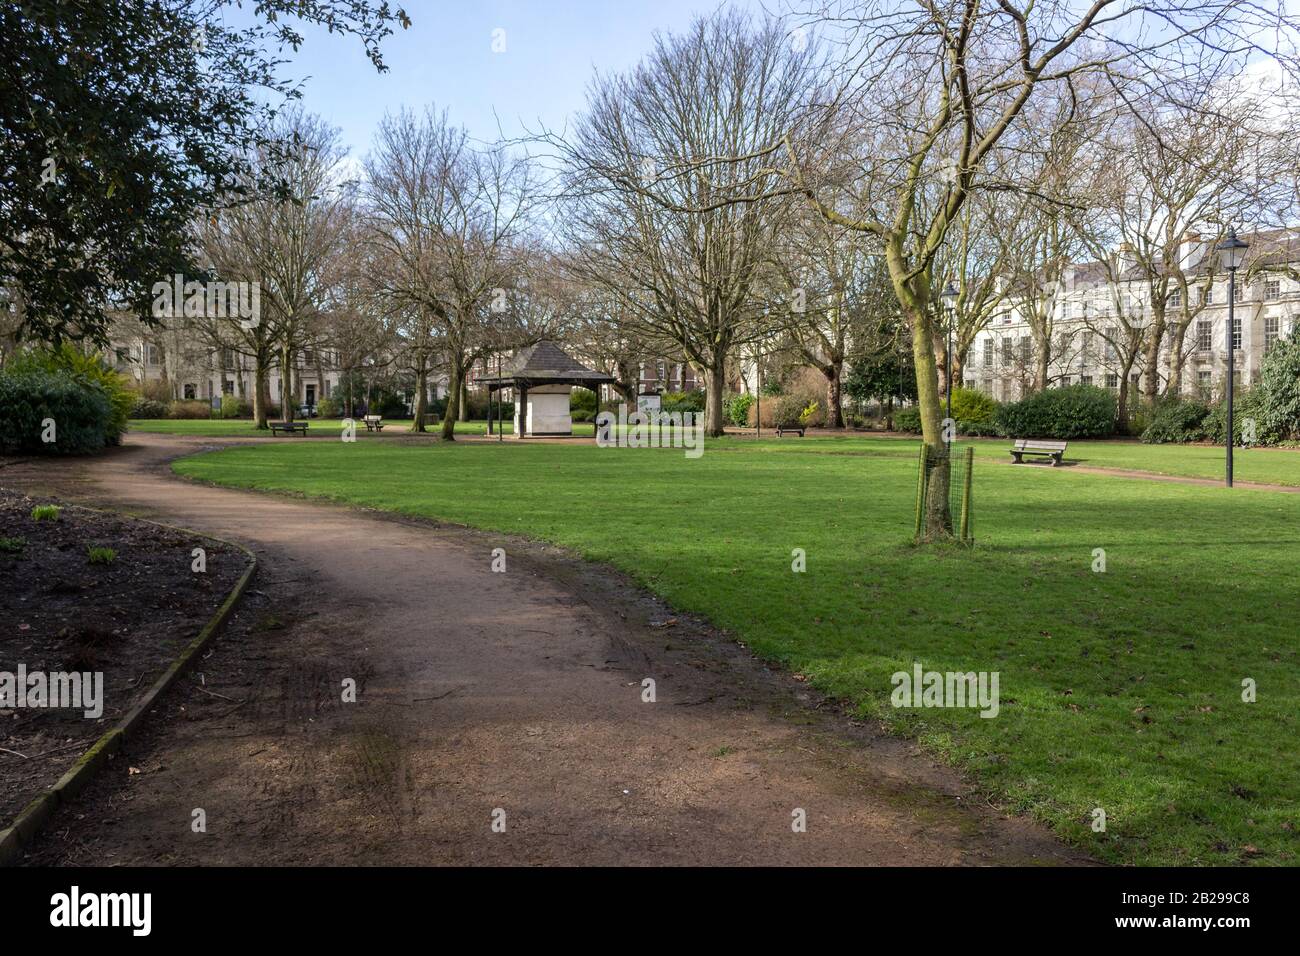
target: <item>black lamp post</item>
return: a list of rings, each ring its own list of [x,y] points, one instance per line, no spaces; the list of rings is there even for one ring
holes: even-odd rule
[[[950,280],[941,294],[944,305],[947,328],[945,376],[946,380],[947,415],[948,421],[952,420],[952,329],[956,303],[959,293]]]
[[[1233,450],[1234,438],[1233,415],[1234,375],[1235,364],[1234,359],[1235,293],[1235,273],[1243,264],[1248,244],[1237,237],[1234,229],[1230,229],[1227,238],[1215,248],[1219,252],[1221,265],[1228,273],[1227,364],[1226,452],[1226,487],[1233,487]]]

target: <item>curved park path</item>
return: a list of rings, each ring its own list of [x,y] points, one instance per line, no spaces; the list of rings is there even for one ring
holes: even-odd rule
[[[91,461],[22,461],[0,469],[0,485],[114,508],[241,541],[258,553],[261,567],[244,604],[194,676],[167,694],[134,739],[75,804],[60,810],[28,855],[28,862],[107,864],[990,864],[1086,862],[1040,827],[1000,813],[908,743],[851,721],[790,675],[769,671],[743,648],[683,616],[662,628],[672,612],[612,573],[525,541],[282,497],[201,486],[172,476],[167,461],[222,441],[132,433],[123,448]],[[359,682],[358,703],[340,701],[344,678]],[[495,546],[507,550],[507,573],[489,570]],[[807,832],[791,832],[793,809],[806,810]],[[656,680],[656,702],[641,701],[645,677]],[[206,833],[192,832],[193,811],[206,813]],[[505,833],[493,832],[493,812],[504,810]]]

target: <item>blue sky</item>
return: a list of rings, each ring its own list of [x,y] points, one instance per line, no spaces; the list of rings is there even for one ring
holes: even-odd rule
[[[448,108],[453,122],[466,126],[475,137],[496,138],[495,111],[507,136],[518,135],[525,124],[535,129],[540,121],[556,128],[582,107],[593,70],[623,70],[635,64],[649,48],[653,31],[679,31],[696,15],[714,11],[719,0],[499,0],[495,2],[409,0],[404,5],[414,23],[408,31],[397,30],[382,46],[388,72],[380,75],[367,60],[357,39],[305,30],[306,43],[283,70],[291,78],[307,77],[303,104],[339,128],[354,158],[367,153],[376,124],[385,113],[406,106],[418,109],[429,103]],[[493,53],[493,30],[504,30],[505,52]],[[247,16],[247,7],[226,12],[229,22],[237,23]]]

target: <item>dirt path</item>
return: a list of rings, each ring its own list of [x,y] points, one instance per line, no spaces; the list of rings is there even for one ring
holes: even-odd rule
[[[262,565],[253,593],[196,678],[171,693],[138,737],[74,806],[61,811],[28,858],[31,862],[235,864],[970,864],[1084,861],[1040,827],[1001,814],[908,744],[846,719],[789,675],[771,672],[740,647],[681,615],[673,628],[651,627],[672,613],[610,572],[583,564],[543,545],[319,504],[196,485],[171,476],[166,460],[220,441],[132,434],[125,449],[90,462],[27,462],[0,468],[0,485],[59,493],[242,541],[257,551]],[[490,572],[493,547],[506,548],[507,573]],[[358,681],[359,702],[340,702],[344,678]],[[793,809],[806,810],[807,833],[791,832]],[[641,701],[645,677],[656,680],[657,702]],[[196,808],[206,814],[206,833],[191,830]],[[496,808],[504,809],[505,833],[491,829]]]

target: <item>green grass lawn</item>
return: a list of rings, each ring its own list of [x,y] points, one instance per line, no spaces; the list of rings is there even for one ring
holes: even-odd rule
[[[129,424],[132,431],[186,435],[231,437],[268,437],[270,432],[257,430],[251,420],[239,419],[188,420],[155,419],[151,420],[132,420]],[[342,427],[342,419],[310,419],[309,434],[339,432]],[[486,434],[487,425],[485,421],[456,422],[456,434]],[[409,430],[411,419],[385,419],[384,435],[400,434]],[[592,425],[577,424],[575,434],[591,436]],[[368,433],[358,418],[357,434],[362,437]],[[505,424],[505,434],[512,434],[512,425],[508,420]],[[435,435],[439,430],[440,425],[425,426]]]
[[[1144,471],[1165,475],[1223,480],[1225,468],[1225,452],[1222,446],[1192,445],[1145,445],[1136,441],[1070,441],[1064,461],[1084,466]],[[897,455],[913,462],[917,456],[917,438],[871,437],[850,435],[843,437],[822,436],[773,440],[770,447],[784,451],[818,451],[831,454]],[[1234,455],[1234,479],[1240,481],[1300,486],[1300,449],[1236,448]],[[1010,439],[961,439],[958,445],[973,444],[980,458],[1009,462]]]
[[[1106,477],[1043,467],[976,467],[976,548],[915,548],[908,543],[915,490],[915,463],[904,446],[860,440],[825,441],[721,439],[694,461],[680,451],[535,444],[282,443],[198,455],[174,464],[180,474],[246,487],[297,492],[551,540],[623,569],[685,611],[702,614],[754,648],[958,765],[1010,807],[1050,823],[1065,838],[1109,861],[1174,864],[1296,864],[1300,857],[1300,637],[1300,496]],[[891,708],[890,675],[916,662],[933,671],[999,671],[1001,712],[989,720],[970,710]],[[1107,832],[1093,833],[1090,813],[1099,806],[1107,814]],[[807,573],[791,572],[793,548],[806,549]],[[1242,702],[1242,679],[1257,681],[1258,702]],[[1094,548],[1106,549],[1107,572],[1092,572]]]

